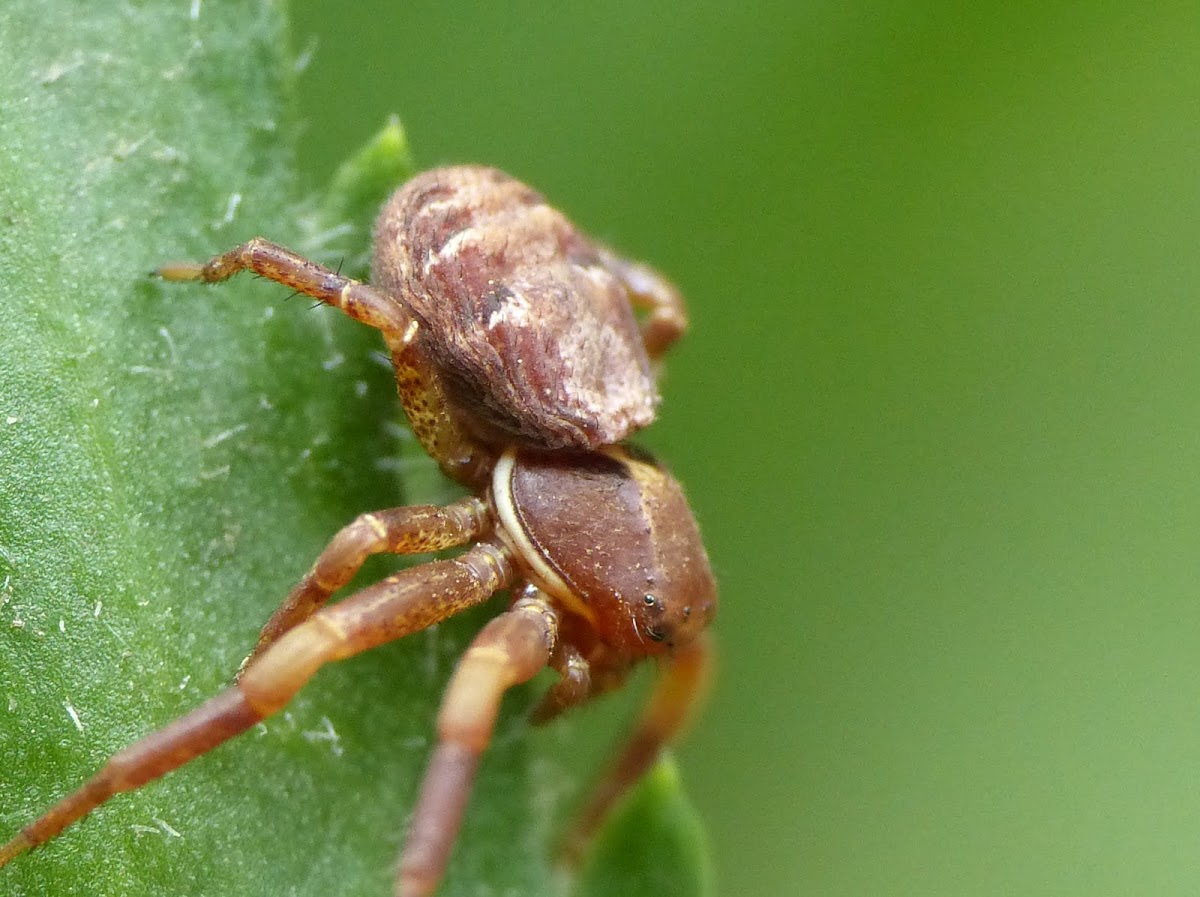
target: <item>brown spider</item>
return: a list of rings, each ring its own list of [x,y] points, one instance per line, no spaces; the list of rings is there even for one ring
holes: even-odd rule
[[[660,276],[588,240],[534,191],[495,169],[459,166],[420,174],[391,197],[377,221],[372,285],[356,282],[259,238],[201,264],[171,264],[158,271],[166,280],[220,281],[246,269],[306,293],[381,331],[390,349],[402,403],[416,436],[443,470],[475,493],[444,507],[411,506],[363,514],[336,535],[265,626],[234,684],[204,704],[114,755],[97,774],[0,848],[0,865],[53,837],[117,793],[135,789],[195,758],[280,710],[320,667],[428,627],[509,588],[515,600],[472,641],[448,686],[438,718],[438,736],[400,860],[396,893],[405,897],[433,894],[446,866],[480,757],[491,737],[503,692],[549,666],[561,675],[533,713],[539,723],[623,683],[631,667],[648,656],[660,660],[661,674],[644,713],[563,843],[566,857],[575,859],[619,796],[640,777],[681,728],[703,689],[711,657],[704,631],[716,611],[715,585],[695,521],[678,483],[652,459],[618,443],[652,420],[659,400],[652,366],[687,327],[681,298]],[[460,555],[401,571],[326,608],[330,596],[349,582],[369,555],[422,553],[469,545]],[[640,326],[633,306],[649,311]]]

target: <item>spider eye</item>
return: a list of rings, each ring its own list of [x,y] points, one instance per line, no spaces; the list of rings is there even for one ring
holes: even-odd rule
[[[643,595],[643,601],[647,607],[653,607],[658,605],[659,601],[657,597],[649,592]]]

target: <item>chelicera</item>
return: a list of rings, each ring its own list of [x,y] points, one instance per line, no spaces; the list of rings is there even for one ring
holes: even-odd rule
[[[196,709],[112,756],[98,773],[0,848],[0,865],[46,841],[118,793],[135,789],[210,750],[281,709],[321,666],[423,629],[508,589],[512,600],[471,642],[445,692],[437,723],[438,736],[400,859],[396,893],[408,897],[433,894],[450,854],[481,754],[492,734],[503,693],[548,666],[560,675],[533,713],[539,723],[622,684],[632,667],[648,657],[659,661],[660,674],[647,706],[563,842],[567,856],[576,857],[620,795],[641,776],[680,729],[703,689],[711,654],[704,633],[716,610],[715,584],[693,515],[677,482],[656,461],[620,443],[653,419],[658,401],[654,367],[687,326],[682,300],[666,280],[586,238],[534,191],[494,168],[458,167],[425,172],[401,188],[384,207],[376,227],[372,285],[352,280],[259,238],[201,264],[171,264],[158,272],[166,280],[218,282],[245,269],[308,294],[381,331],[392,355],[399,393],[414,433],[443,470],[472,494],[447,506],[400,507],[363,514],[336,535],[267,623],[233,685]],[[461,554],[401,571],[334,604],[326,604],[374,553],[428,553],[460,547]]]

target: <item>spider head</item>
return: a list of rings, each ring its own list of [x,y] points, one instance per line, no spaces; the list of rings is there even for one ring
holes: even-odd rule
[[[506,539],[518,550],[533,582],[590,623],[600,640],[633,658],[660,653],[695,639],[713,618],[717,604],[715,583],[694,517],[677,481],[651,458],[621,446],[599,452],[555,453],[507,452],[497,465],[493,481],[493,495]]]

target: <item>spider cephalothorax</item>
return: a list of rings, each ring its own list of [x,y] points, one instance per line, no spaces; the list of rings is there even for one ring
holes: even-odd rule
[[[619,795],[644,772],[679,729],[702,689],[709,661],[705,629],[715,613],[716,588],[695,521],[677,482],[651,458],[617,443],[653,419],[658,400],[652,367],[687,324],[676,290],[655,273],[592,242],[529,188],[492,168],[462,167],[429,171],[403,186],[386,205],[377,225],[373,286],[354,281],[258,238],[202,264],[173,264],[159,270],[164,279],[218,281],[246,269],[290,286],[381,330],[391,351],[399,392],[413,430],[432,458],[475,494],[443,507],[411,506],[363,514],[337,534],[267,623],[233,687],[115,755],[96,776],[0,847],[0,864],[47,840],[116,793],[136,788],[198,756],[282,708],[319,667],[427,627],[508,588],[514,600],[473,639],[447,688],[438,722],[438,741],[410,824],[396,890],[406,897],[433,893],[453,844],[480,755],[490,739],[503,692],[549,665],[561,675],[533,715],[540,722],[621,683],[632,665],[651,656],[661,661],[660,683],[636,728],[564,842],[568,855],[577,853]],[[334,604],[326,604],[373,553],[413,554],[460,547],[461,554],[401,571]],[[639,324],[634,308],[649,311]]]

